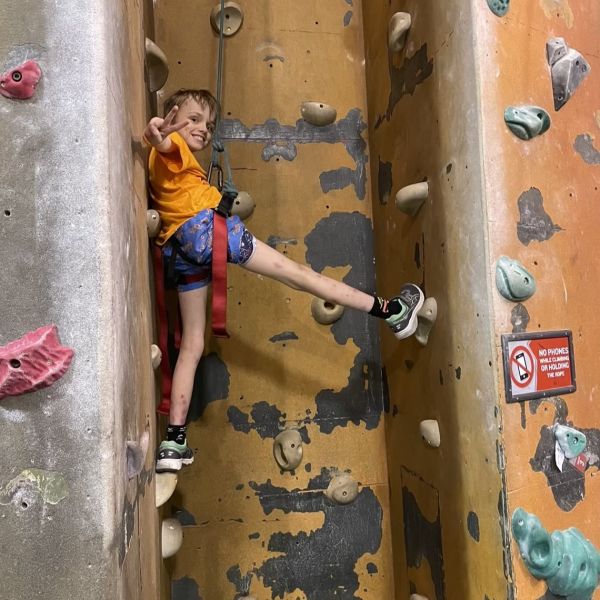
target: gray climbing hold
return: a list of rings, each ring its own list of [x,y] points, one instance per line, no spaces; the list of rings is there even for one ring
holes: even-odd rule
[[[440,447],[441,441],[439,425],[437,420],[428,419],[420,422],[420,433],[422,438],[429,446],[437,448]]]
[[[162,521],[161,534],[162,559],[174,556],[181,547],[183,540],[183,530],[180,522],[174,518],[169,518]]]
[[[409,185],[404,187],[397,192],[395,199],[395,206],[401,211],[411,216],[415,216],[424,202],[428,198],[429,190],[427,181]]]
[[[497,16],[504,16],[508,12],[510,0],[487,0],[487,3],[491,11]]]
[[[585,449],[587,441],[585,435],[581,432],[573,428],[559,424],[555,424],[553,428],[554,434],[557,441],[566,458],[569,459],[579,456]]]
[[[210,17],[211,26],[216,33],[220,33],[221,20],[223,23],[223,34],[225,37],[229,37],[233,35],[241,28],[244,18],[244,14],[240,5],[233,1],[229,0],[224,2],[224,11],[223,20],[221,17],[221,3],[215,5],[211,12]]]
[[[418,320],[417,328],[415,335],[417,342],[423,346],[427,345],[430,333],[437,318],[438,309],[436,300],[433,296],[425,299],[422,308],[417,312]]]
[[[518,137],[523,140],[529,140],[546,132],[552,123],[549,114],[542,107],[527,105],[529,106],[511,106],[505,109],[504,118],[507,125],[512,132]]]
[[[320,324],[329,325],[340,319],[344,312],[344,307],[319,298],[314,298],[311,304],[311,312],[314,319]]]
[[[237,215],[240,219],[245,220],[252,215],[255,207],[255,203],[253,199],[248,192],[240,191],[237,196],[233,203],[231,214],[233,215]]]
[[[388,28],[388,46],[390,51],[395,53],[401,51],[405,45],[407,36],[411,26],[412,20],[410,14],[405,12],[397,12],[391,17]]]
[[[155,371],[160,365],[162,360],[162,353],[158,345],[152,343],[151,348],[151,361],[152,367]]]
[[[354,501],[358,494],[358,484],[350,474],[346,473],[342,473],[333,477],[325,493],[326,497],[338,504],[348,504]]]
[[[518,261],[502,255],[498,260],[496,266],[496,283],[499,293],[508,300],[516,302],[521,302],[531,297],[536,292],[536,284],[535,279],[532,274],[528,272],[522,264]]]
[[[169,67],[167,58],[163,51],[150,39],[146,37],[145,42],[145,62],[147,77],[147,86],[149,91],[153,93],[161,89],[165,84],[168,78],[169,72]]]
[[[301,114],[303,119],[309,123],[316,126],[323,127],[331,124],[335,122],[337,115],[336,109],[329,105],[318,101],[304,101],[301,106]]]
[[[584,57],[577,51],[568,47],[563,38],[558,37],[552,39],[547,42],[547,56],[548,62],[551,68],[551,73],[554,102],[554,108],[558,111],[571,97],[577,88],[581,83],[589,74],[591,67]]]
[[[156,237],[160,231],[161,225],[161,220],[159,214],[156,210],[148,209],[146,216],[146,220],[148,235],[151,239],[152,238]]]
[[[275,438],[273,448],[273,453],[276,461],[280,468],[287,471],[291,471],[297,468],[302,461],[303,453],[302,439],[300,434],[297,430],[289,429],[283,431]]]
[[[176,488],[178,477],[176,473],[164,472],[164,473],[155,473],[155,504],[156,508],[160,507],[170,499]]]
[[[143,469],[145,462],[149,445],[149,434],[146,430],[141,436],[139,442],[131,441],[126,441],[126,459],[128,480],[138,476]]]

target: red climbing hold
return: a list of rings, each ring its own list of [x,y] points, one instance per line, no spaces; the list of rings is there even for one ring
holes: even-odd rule
[[[15,99],[29,99],[34,95],[36,86],[43,72],[35,60],[29,60],[24,63],[0,75],[0,94],[8,98]]]
[[[0,399],[9,396],[14,396],[26,393],[49,386],[62,377],[69,367],[74,353],[72,349],[60,345],[56,326],[48,325],[27,334],[20,338],[0,347]]]

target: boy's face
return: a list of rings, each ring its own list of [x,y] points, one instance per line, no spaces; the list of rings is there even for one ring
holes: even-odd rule
[[[175,118],[174,123],[179,123],[186,120],[188,124],[178,131],[189,147],[192,152],[203,150],[210,144],[215,123],[215,115],[211,114],[207,104],[201,104],[192,98],[187,98],[180,106]]]

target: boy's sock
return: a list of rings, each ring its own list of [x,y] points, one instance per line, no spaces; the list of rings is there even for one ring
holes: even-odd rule
[[[186,425],[182,426],[174,425],[169,424],[167,428],[167,441],[173,441],[180,445],[186,445]]]
[[[373,306],[369,312],[370,315],[380,318],[386,319],[393,315],[402,313],[403,307],[399,298],[394,298],[388,301],[374,294],[374,301]]]

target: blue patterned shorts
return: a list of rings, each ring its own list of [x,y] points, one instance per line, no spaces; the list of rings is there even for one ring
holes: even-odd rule
[[[175,268],[176,274],[191,275],[205,275],[202,279],[195,282],[178,285],[178,292],[189,291],[207,286],[211,280],[211,272],[214,212],[211,208],[202,211],[181,225],[177,230],[174,235],[181,244],[184,253],[199,264],[197,266],[191,264],[178,255],[176,259]],[[255,238],[246,228],[238,216],[227,217],[228,245],[228,262],[243,265],[251,258],[255,248]],[[168,260],[173,250],[172,246],[167,242],[163,248],[162,255],[166,270]]]

